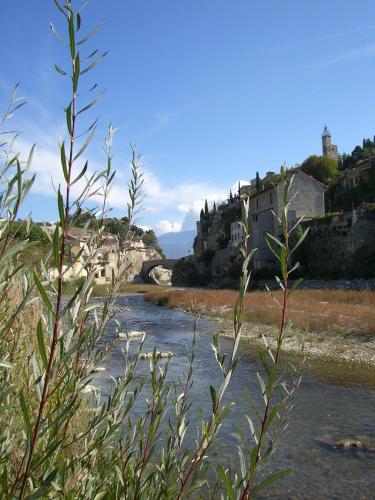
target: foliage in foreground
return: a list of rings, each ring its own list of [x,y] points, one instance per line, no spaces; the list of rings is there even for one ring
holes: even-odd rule
[[[249,251],[250,228],[246,217],[244,223],[245,238],[241,250],[244,260],[239,292],[234,309],[232,352],[223,355],[217,335],[213,339],[212,349],[222,377],[218,385],[209,387],[211,406],[203,411],[199,428],[194,430],[189,423],[195,343],[193,339],[188,370],[172,387],[167,381],[168,364],[163,364],[154,351],[147,377],[140,377],[136,369],[143,340],[134,351],[130,350],[130,339],[125,343],[122,376],[114,382],[111,396],[101,399],[92,381],[94,370],[104,362],[117,338],[119,326],[114,327],[112,318],[115,299],[123,283],[124,266],[121,261],[112,281],[111,292],[100,301],[91,300],[98,253],[105,240],[104,221],[108,214],[108,196],[115,174],[112,168],[112,126],[105,141],[106,163],[101,172],[92,172],[82,157],[94,134],[96,122],[89,124],[84,134],[79,130],[81,117],[96,103],[97,97],[83,103],[81,78],[106,56],[96,50],[85,51],[86,44],[97,30],[83,36],[81,10],[73,10],[73,1],[67,0],[63,6],[55,0],[64,25],[60,31],[52,25],[52,32],[68,46],[69,66],[55,68],[69,83],[71,97],[65,108],[67,138],[59,145],[63,183],[57,187],[56,201],[59,215],[58,223],[52,236],[45,232],[49,242],[49,252],[31,274],[19,263],[18,254],[30,244],[28,233],[15,244],[11,240],[13,226],[21,204],[34,180],[28,173],[32,155],[24,162],[13,150],[13,141],[4,141],[8,152],[2,157],[0,212],[0,495],[5,498],[181,498],[189,496],[236,498],[253,498],[273,481],[284,476],[289,470],[269,474],[265,467],[285,429],[286,420],[299,379],[293,366],[281,367],[280,360],[283,339],[289,327],[286,320],[289,274],[288,261],[295,248],[290,248],[290,234],[295,228],[288,228],[287,219],[289,189],[293,179],[282,174],[285,187],[283,208],[279,216],[282,239],[267,234],[267,243],[280,265],[281,298],[274,297],[281,313],[276,349],[271,350],[266,342],[260,352],[264,373],[258,375],[262,404],[255,404],[249,395],[249,410],[237,452],[239,469],[225,468],[211,461],[210,450],[232,405],[223,402],[238,361],[237,356],[243,322],[244,300],[250,277],[248,270],[253,252]],[[89,224],[96,224],[88,242],[89,253],[84,256],[87,279],[80,282],[72,296],[63,298],[63,275],[73,263],[67,259],[67,233],[88,202],[101,198],[101,202]],[[127,215],[129,232],[142,197],[142,175],[137,154],[132,147],[131,174]],[[46,263],[51,261],[58,270],[58,280],[52,280]],[[144,413],[138,418],[133,408],[140,403],[146,406]],[[14,94],[6,119],[20,103]],[[216,473],[207,475],[209,465]]]

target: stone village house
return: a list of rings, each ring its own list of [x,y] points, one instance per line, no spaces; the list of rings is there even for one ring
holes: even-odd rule
[[[159,259],[160,256],[153,247],[147,247],[140,238],[133,237],[130,241],[123,241],[121,245],[117,236],[110,234],[106,234],[105,239],[99,250],[95,253],[95,258],[92,264],[96,267],[95,278],[95,284],[100,285],[111,283],[113,274],[116,276],[118,272],[118,267],[120,263],[124,271],[124,277],[127,281],[131,282],[137,279],[142,267],[144,261],[152,259]],[[64,281],[67,281],[83,277],[87,277],[87,270],[85,267],[85,262],[90,254],[89,243],[91,235],[90,229],[85,232],[78,228],[71,228],[67,237],[67,243],[72,261],[81,252],[81,254],[74,264],[70,266],[64,266]],[[57,269],[53,268],[50,271],[50,277],[54,280],[57,276]]]
[[[260,269],[275,266],[275,259],[268,247],[265,240],[265,233],[267,232],[275,236],[279,237],[280,230],[278,220],[281,216],[283,195],[283,185],[279,176],[269,172],[257,188],[255,178],[251,183],[240,188],[240,196],[242,200],[249,198],[249,221],[251,234],[250,243],[251,249],[258,248],[254,256],[254,269]],[[288,220],[292,222],[303,216],[306,221],[325,215],[324,188],[323,184],[299,170],[295,169],[287,171],[287,175],[295,175],[290,191],[290,198],[291,202],[288,211]],[[231,244],[238,244],[243,238],[243,229],[238,220],[231,224]]]

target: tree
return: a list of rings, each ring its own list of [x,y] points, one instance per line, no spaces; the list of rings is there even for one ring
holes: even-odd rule
[[[217,209],[216,207],[216,203],[214,201],[213,208],[213,213],[216,213]]]
[[[309,175],[313,177],[317,180],[323,183],[328,185],[333,183],[336,179],[338,174],[338,169],[337,162],[331,158],[314,155],[312,155],[305,160],[301,165],[300,170]]]
[[[209,212],[207,200],[205,200],[204,213],[205,216],[207,217],[209,214]]]
[[[153,246],[157,243],[157,239],[154,230],[150,229],[148,230],[146,230],[142,236],[142,239],[145,245],[152,246]]]
[[[200,220],[204,219],[204,211],[205,210],[201,209],[200,214]]]
[[[230,189],[229,200],[232,201],[233,201],[233,195],[231,190]]]
[[[260,191],[261,187],[261,183],[259,173],[257,170],[256,175],[256,190],[259,191]]]

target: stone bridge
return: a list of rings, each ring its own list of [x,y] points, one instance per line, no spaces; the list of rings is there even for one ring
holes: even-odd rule
[[[144,261],[142,265],[141,274],[140,272],[142,279],[146,282],[150,281],[149,280],[149,274],[152,269],[158,266],[162,266],[164,268],[171,270],[173,270],[175,265],[178,260],[179,259],[159,259],[157,260],[152,260]]]

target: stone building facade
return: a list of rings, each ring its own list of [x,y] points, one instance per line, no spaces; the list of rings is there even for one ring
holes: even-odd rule
[[[67,238],[68,249],[71,261],[75,263],[64,266],[63,270],[64,274],[63,277],[64,281],[74,280],[78,278],[87,277],[88,274],[87,269],[88,263],[95,268],[94,282],[98,285],[102,285],[111,283],[113,274],[116,277],[120,269],[124,280],[128,282],[132,282],[138,279],[140,275],[143,262],[149,260],[160,259],[161,257],[154,247],[145,245],[142,239],[134,237],[131,240],[120,242],[116,235],[108,234],[104,235],[104,240],[100,248],[92,247],[90,240],[92,235],[90,230],[84,231],[79,228],[72,228],[69,232]],[[53,268],[50,271],[50,276],[53,280],[57,277],[57,269]]]
[[[260,189],[256,187],[254,182],[241,188],[241,198],[249,200],[249,222],[251,234],[250,239],[250,245],[252,249],[257,248],[254,257],[254,268],[259,269],[273,267],[275,263],[275,259],[269,249],[265,240],[265,233],[267,232],[279,238],[280,229],[278,220],[281,216],[283,205],[283,183],[278,175],[270,173],[262,182]],[[288,220],[292,222],[302,217],[306,220],[310,220],[314,218],[324,216],[325,210],[324,192],[325,188],[323,184],[299,170],[287,170],[287,175],[294,176],[289,195],[290,203],[288,214]]]
[[[342,192],[346,192],[362,183],[366,183],[368,181],[370,168],[375,166],[375,155],[374,157],[366,158],[362,160],[358,161],[355,167],[345,169],[340,172],[340,175],[338,180],[338,184]]]

